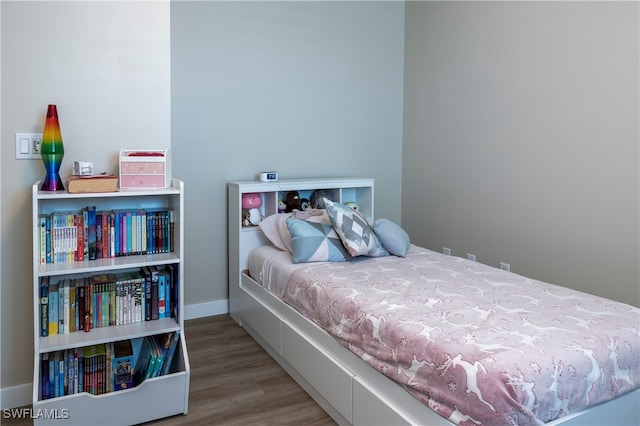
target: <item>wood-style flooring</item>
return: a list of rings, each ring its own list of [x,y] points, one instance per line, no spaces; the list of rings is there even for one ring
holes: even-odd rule
[[[185,332],[191,369],[188,414],[175,416],[147,423],[144,426],[205,425],[318,425],[336,425],[333,421],[280,367],[252,338],[227,315],[185,321]],[[30,425],[32,421],[1,418],[2,425],[15,426]]]

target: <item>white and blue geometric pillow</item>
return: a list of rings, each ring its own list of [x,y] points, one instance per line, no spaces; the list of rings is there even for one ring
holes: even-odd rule
[[[390,255],[384,247],[364,216],[360,212],[338,202],[324,199],[327,212],[332,224],[342,243],[352,257],[363,256],[377,257]]]
[[[331,224],[321,223],[316,223],[290,217],[286,219],[288,229],[291,235],[292,243],[292,259],[294,263],[315,262],[321,262],[326,261],[337,262],[351,260],[352,256],[348,253]]]

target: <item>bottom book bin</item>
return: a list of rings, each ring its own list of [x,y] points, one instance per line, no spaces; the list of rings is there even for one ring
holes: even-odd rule
[[[178,414],[187,414],[190,371],[183,338],[181,338],[179,346],[176,351],[172,372],[166,375],[145,380],[134,388],[98,395],[92,395],[87,392],[50,399],[37,401],[34,405],[32,415],[34,425],[63,425],[68,426],[77,425],[82,426],[103,425],[108,426],[137,424]]]

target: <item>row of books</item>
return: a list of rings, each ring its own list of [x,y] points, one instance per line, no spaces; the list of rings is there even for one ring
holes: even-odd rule
[[[42,400],[85,392],[94,395],[99,395],[131,388],[148,378],[170,374],[176,348],[180,337],[179,330],[154,336],[119,341],[45,353],[41,357],[41,375],[40,396]]]
[[[174,252],[174,210],[162,208],[154,209],[132,209],[96,210],[96,206],[88,206],[78,211],[73,210],[59,211],[39,215],[40,263],[64,263],[132,255]]]
[[[169,264],[168,265],[146,266],[136,270],[113,273],[102,273],[88,276],[58,277],[45,276],[40,279],[40,335],[44,337],[57,334],[66,334],[81,331],[88,332],[95,328],[124,325],[170,317],[178,318],[179,277],[179,265]]]

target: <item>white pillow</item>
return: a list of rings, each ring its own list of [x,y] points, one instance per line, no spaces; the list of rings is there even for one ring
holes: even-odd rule
[[[288,229],[286,219],[294,215],[291,213],[278,213],[266,217],[258,224],[264,234],[271,242],[274,246],[284,251],[292,252],[292,240]]]

